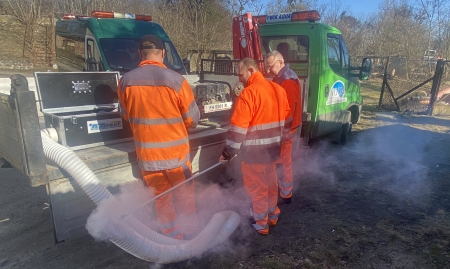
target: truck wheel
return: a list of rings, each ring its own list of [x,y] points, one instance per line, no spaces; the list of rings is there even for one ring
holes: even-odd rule
[[[346,144],[350,135],[350,134],[352,127],[352,122],[348,122],[344,124],[343,123],[341,130],[341,140],[340,138],[339,144],[344,145]]]

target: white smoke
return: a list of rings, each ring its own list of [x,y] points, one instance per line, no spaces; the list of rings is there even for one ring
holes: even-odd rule
[[[376,121],[381,125],[371,129],[354,132],[346,145],[337,145],[323,138],[308,148],[300,146],[298,156],[293,159],[294,175],[294,198],[297,192],[301,193],[306,184],[317,186],[341,186],[340,181],[359,180],[363,187],[378,188],[389,192],[400,199],[418,198],[426,199],[429,192],[429,185],[426,180],[428,173],[428,169],[424,162],[424,154],[427,145],[432,139],[431,132],[417,129],[408,125],[403,121],[391,116],[394,114],[388,114],[387,118],[381,114]],[[314,194],[302,193],[307,196]],[[358,188],[362,186],[358,184]]]
[[[101,202],[88,218],[86,227],[89,233],[97,240],[105,241],[114,236],[117,231],[106,229],[108,222],[134,212],[133,215],[144,224],[156,231],[159,231],[154,204],[155,203],[151,203],[141,209],[135,211],[136,208],[153,198],[152,190],[144,186],[141,181],[137,180],[122,185],[119,192],[112,197]],[[217,184],[211,183],[205,183],[205,178],[195,183],[195,195],[199,228],[197,231],[200,232],[209,222],[214,214],[226,210],[231,210],[239,213],[242,218],[240,227],[238,228],[240,235],[245,237],[256,232],[249,224],[250,210],[250,199],[241,186],[237,188],[223,188]],[[229,242],[225,242],[209,251],[212,251],[220,253],[224,251],[232,251],[237,248]],[[236,184],[234,180],[232,184]]]
[[[97,240],[106,241],[111,237],[111,233],[115,233],[117,231],[106,230],[104,229],[111,220],[116,219],[131,213],[138,207],[153,197],[152,192],[139,181],[134,181],[121,185],[120,192],[101,202],[88,218],[86,228],[91,235]],[[132,214],[148,226],[156,227],[156,220],[151,218],[154,213],[150,205],[146,206]]]

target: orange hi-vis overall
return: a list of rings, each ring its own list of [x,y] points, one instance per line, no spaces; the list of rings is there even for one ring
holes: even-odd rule
[[[196,104],[191,88],[185,79],[179,74],[165,67],[162,63],[147,60],[140,63],[139,67],[125,74],[120,80],[118,88],[119,106],[119,112],[124,119],[129,121],[133,134],[139,166],[142,171],[143,178],[148,187],[153,188],[155,196],[182,182],[191,176],[190,150],[187,129],[195,127],[200,117],[200,113]],[[182,238],[182,233],[189,233],[196,230],[197,220],[195,212],[194,184],[186,184],[175,191],[162,197],[155,202],[158,221],[164,234],[176,238]],[[180,230],[180,221],[182,225],[185,230]],[[177,216],[183,217],[184,224]]]
[[[280,211],[277,206],[278,188],[275,166],[276,162],[280,156],[282,136],[284,132],[290,128],[291,122],[290,110],[285,91],[281,86],[266,80],[260,72],[256,72],[248,79],[248,85],[240,94],[235,105],[235,109],[231,118],[230,125],[224,150],[230,156],[236,155],[239,150],[242,157],[242,170],[244,187],[252,201],[252,214],[255,222],[253,226],[260,234],[267,234],[270,226],[274,226],[277,222]]]
[[[283,198],[291,198],[293,189],[293,174],[292,161],[293,145],[295,148],[295,153],[298,148],[298,142],[299,136],[295,134],[300,131],[302,120],[303,109],[302,102],[300,81],[294,71],[289,68],[289,64],[286,64],[279,72],[274,79],[274,81],[285,89],[292,117],[292,125],[287,135],[286,139],[282,142],[281,156],[277,163],[282,166],[282,176],[278,178],[278,182],[280,190],[280,196]]]

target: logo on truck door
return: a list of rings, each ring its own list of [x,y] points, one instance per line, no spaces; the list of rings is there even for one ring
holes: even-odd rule
[[[330,105],[334,104],[343,103],[347,102],[347,97],[345,97],[345,85],[343,82],[338,80],[332,86],[327,100],[326,105]]]

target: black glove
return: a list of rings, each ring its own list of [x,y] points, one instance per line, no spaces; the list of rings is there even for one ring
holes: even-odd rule
[[[224,159],[228,161],[232,159],[230,158],[234,157],[230,155],[226,150],[227,149],[223,149],[222,154],[222,155],[224,158]]]

